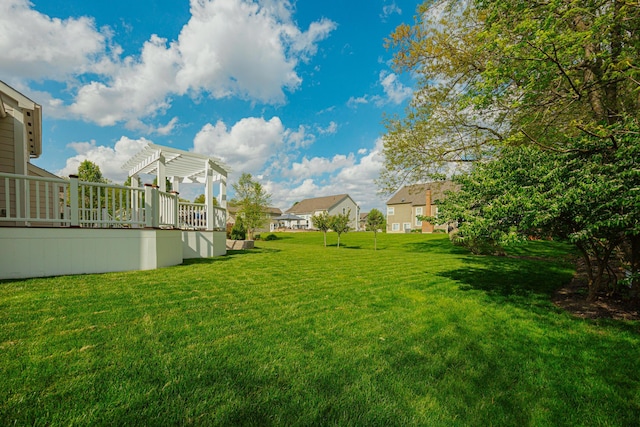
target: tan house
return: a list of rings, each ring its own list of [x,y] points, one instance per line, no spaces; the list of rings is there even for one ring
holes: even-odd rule
[[[269,207],[264,211],[265,217],[265,221],[262,227],[255,230],[257,232],[265,232],[277,230],[278,222],[276,219],[274,219],[282,215],[282,211],[278,208],[274,207]],[[239,207],[235,206],[228,206],[227,209],[228,214],[227,217],[227,228],[231,228],[235,223]]]
[[[349,227],[355,231],[360,230],[359,221],[359,207],[348,194],[339,194],[330,196],[306,199],[299,202],[286,211],[287,214],[293,214],[304,219],[300,224],[300,228],[307,229],[314,229],[311,219],[312,216],[326,212],[330,215],[345,214],[349,212],[350,218]]]
[[[436,182],[412,185],[403,187],[387,201],[387,233],[406,233],[415,230],[425,233],[431,233],[438,229],[447,231],[448,226],[447,224],[436,226],[425,221],[420,221],[419,216],[429,216],[437,218],[438,214],[438,209],[436,201],[444,199],[446,191],[454,191],[457,187],[452,181],[445,181],[441,182]]]
[[[145,270],[179,264],[185,259],[225,255],[226,187],[228,169],[219,159],[149,143],[123,166],[131,178],[131,186],[102,183],[83,182],[76,175],[60,178],[32,164],[30,160],[42,155],[42,108],[37,103],[0,81],[0,279],[7,279],[134,270]],[[205,184],[205,204],[190,203],[179,200],[178,187],[180,182]],[[160,186],[148,184],[140,186],[139,175],[155,175]],[[214,185],[218,186],[219,208],[213,205]],[[174,191],[166,191],[165,180],[170,178]]]

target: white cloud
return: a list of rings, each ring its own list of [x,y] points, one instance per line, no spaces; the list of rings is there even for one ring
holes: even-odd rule
[[[347,102],[347,106],[351,108],[357,108],[358,105],[363,104],[368,104],[369,102],[367,96],[364,96],[360,97],[350,97],[348,101]]]
[[[396,104],[400,104],[411,97],[413,93],[412,89],[403,85],[398,79],[398,76],[394,73],[389,73],[385,71],[381,71],[379,77],[380,77],[380,81],[389,102]]]
[[[70,113],[103,126],[110,126],[120,122],[131,122],[132,127],[141,119],[163,114],[171,105],[172,97],[187,94],[198,98],[203,92],[215,98],[231,97],[272,104],[285,103],[285,91],[295,91],[302,81],[295,68],[317,52],[317,43],[329,36],[336,27],[335,23],[327,19],[312,22],[306,31],[300,30],[291,17],[291,1],[262,0],[258,2],[243,0],[191,0],[191,18],[183,27],[176,41],[170,41],[153,34],[142,47],[140,55],[121,58],[122,48],[111,43],[110,29],[97,31],[91,18],[53,19],[36,11],[28,0],[5,0],[0,6],[0,72],[19,78],[50,80],[72,76],[90,83],[76,85],[75,99],[68,108]]]
[[[327,127],[325,128],[318,126],[317,129],[319,133],[325,135],[330,134],[334,134],[338,131],[338,126],[336,122],[332,121],[331,121]]]
[[[130,130],[135,130],[143,133],[164,136],[171,134],[178,122],[178,117],[173,117],[167,124],[155,126],[147,124],[139,120],[135,119],[130,121],[126,123],[125,127]]]
[[[105,146],[96,145],[96,141],[84,142],[73,142],[66,145],[78,154],[67,159],[66,164],[64,168],[56,172],[56,175],[62,176],[66,176],[78,173],[78,167],[83,161],[88,160],[98,165],[104,177],[105,177],[116,183],[121,184],[126,180],[128,173],[121,168],[129,159],[143,148],[146,144],[152,142],[144,138],[135,140],[122,136],[113,148]]]
[[[395,13],[401,15],[403,11],[399,8],[395,2],[391,3],[393,4],[385,5],[383,6],[383,10],[381,15],[380,15],[383,21],[384,21],[391,15]]]
[[[179,58],[178,52],[175,45],[166,46],[167,40],[154,35],[143,46],[140,58],[129,57],[125,58],[121,65],[114,73],[111,83],[93,82],[80,88],[77,94],[75,102],[69,107],[71,111],[88,120],[93,121],[102,126],[113,125],[118,122],[135,119],[141,117],[152,116],[158,112],[169,107],[170,101],[166,96],[172,91]]]
[[[297,130],[287,129],[285,136],[286,142],[294,149],[302,148],[306,148],[310,146],[314,143],[316,138],[315,135],[308,132],[308,126],[300,125]]]
[[[289,1],[276,2],[262,0],[260,4],[241,0],[191,0],[191,19],[183,28],[177,41],[182,61],[175,79],[180,93],[205,91],[217,98],[232,96],[269,103],[282,103],[285,99],[284,89],[295,90],[302,82],[295,69],[300,60],[305,60],[317,52],[317,43],[327,37],[336,26],[333,22],[325,19],[311,23],[307,31],[301,31],[291,19],[291,5]]]
[[[32,4],[27,0],[1,0],[0,5],[0,69],[5,77],[61,80],[70,74],[87,72],[106,50],[108,38],[108,30],[96,30],[94,19],[86,17],[62,19],[51,18],[32,9]]]
[[[274,117],[268,121],[262,118],[245,118],[239,121],[229,129],[224,122],[218,121],[215,125],[207,124],[200,130],[194,139],[194,152],[205,154],[222,159],[225,163],[229,165],[234,173],[239,174],[243,172],[257,174],[284,143],[285,129],[278,117]]]
[[[293,177],[297,180],[325,174],[329,174],[339,169],[353,165],[354,161],[354,157],[352,154],[348,156],[337,154],[331,159],[319,157],[314,157],[310,159],[304,157],[301,162],[294,162],[289,170],[285,171],[284,175]]]

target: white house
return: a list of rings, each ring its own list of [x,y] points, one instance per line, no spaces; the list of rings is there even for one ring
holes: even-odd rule
[[[348,194],[339,194],[330,196],[305,199],[293,205],[286,213],[295,215],[304,219],[299,228],[309,229],[313,229],[313,225],[311,219],[312,216],[326,212],[330,215],[343,214],[349,213],[350,222],[349,227],[355,231],[359,231],[359,218],[360,212],[359,207]]]

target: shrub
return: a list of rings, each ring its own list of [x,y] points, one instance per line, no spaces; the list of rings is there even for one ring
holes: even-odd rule
[[[271,233],[267,235],[266,235],[264,239],[266,241],[268,241],[277,240],[278,238],[275,234]]]
[[[243,223],[242,219],[238,215],[238,217],[234,225],[231,230],[230,236],[231,240],[245,240],[246,238],[246,230]]]

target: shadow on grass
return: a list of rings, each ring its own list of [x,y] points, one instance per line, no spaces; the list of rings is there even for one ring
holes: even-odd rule
[[[546,260],[518,259],[506,257],[484,256],[473,256],[464,260],[466,266],[449,271],[440,273],[439,275],[458,282],[460,291],[478,290],[482,291],[490,298],[498,302],[507,302],[519,305],[548,305],[554,291],[571,280],[573,273],[573,268],[565,263],[554,262]]]
[[[448,239],[434,239],[429,241],[410,243],[405,244],[401,246],[410,252],[423,252],[427,253],[450,254],[455,254],[466,255],[470,253],[469,250],[462,247],[453,245]]]

